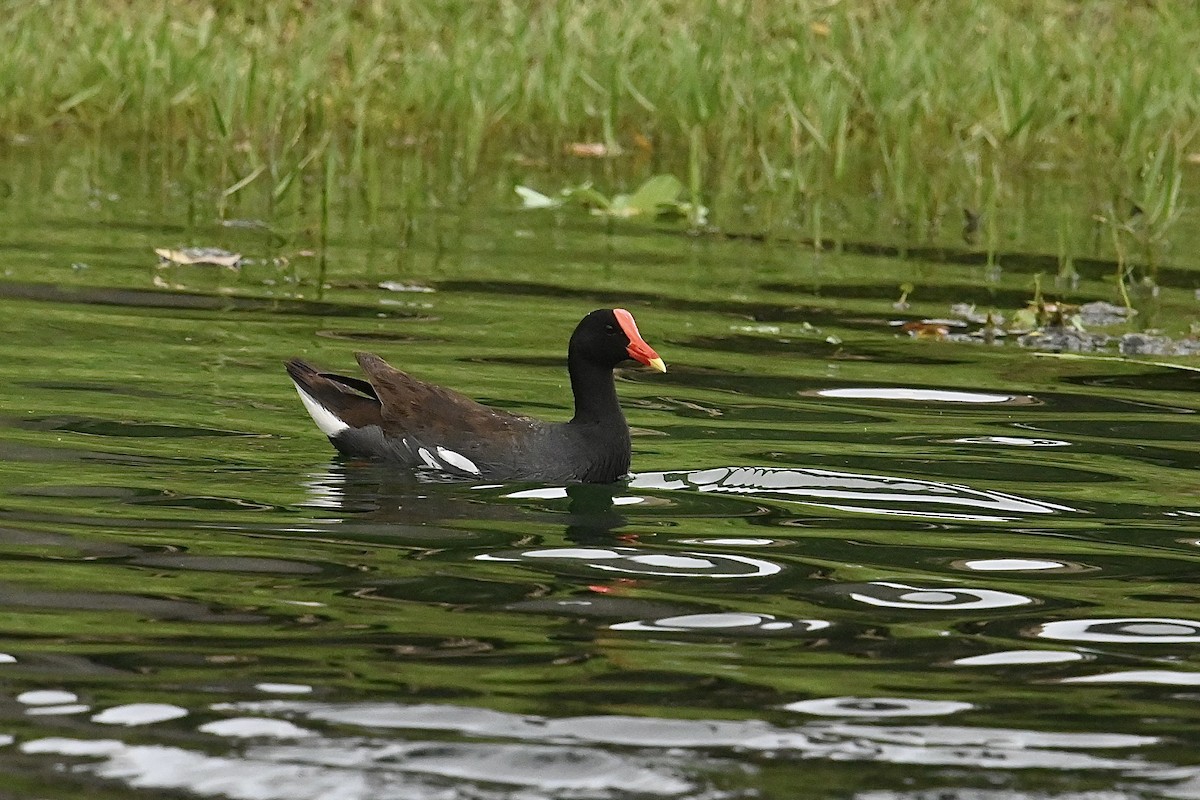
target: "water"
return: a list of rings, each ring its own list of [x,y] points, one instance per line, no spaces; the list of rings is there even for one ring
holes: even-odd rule
[[[300,216],[268,220],[272,226],[218,226],[184,188],[149,191],[154,173],[78,166],[16,166],[0,241],[0,566],[0,758],[5,796],[308,798],[800,798],[1200,797],[1200,624],[1195,585],[1200,536],[1198,374],[1159,362],[1056,358],[1014,346],[917,340],[900,335],[893,322],[945,315],[951,301],[1018,308],[1030,294],[1032,267],[897,259],[853,249],[821,253],[781,243],[691,238],[669,228],[517,213],[490,197],[487,208],[456,211],[334,213],[322,251]],[[634,432],[634,478],[612,488],[438,483],[334,459],[281,370],[290,355],[346,370],[358,348],[498,406],[562,420],[570,404],[562,361],[567,334],[584,311],[613,303],[629,307],[670,372],[626,371],[618,387]],[[157,267],[153,248],[199,244],[236,249],[252,259],[238,271],[206,266]],[[1194,279],[1183,269],[1156,299],[1157,319],[1185,327]],[[1078,299],[1113,299],[1099,269],[1083,276]],[[893,309],[902,282],[916,284],[911,310]]]

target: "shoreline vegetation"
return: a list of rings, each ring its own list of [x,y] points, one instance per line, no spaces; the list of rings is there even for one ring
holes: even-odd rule
[[[392,192],[447,190],[460,201],[498,169],[526,168],[551,192],[584,160],[613,190],[665,172],[682,178],[685,200],[712,208],[711,224],[727,229],[779,230],[819,243],[866,205],[914,241],[961,236],[991,253],[1012,242],[1005,218],[1016,208],[1052,209],[1047,224],[1059,241],[1060,270],[1068,270],[1077,240],[1101,237],[1117,262],[1155,266],[1166,254],[1200,170],[1200,5],[1190,2],[1079,2],[1075,0],[953,0],[806,2],[787,0],[614,3],[591,0],[312,3],[305,0],[143,3],[126,0],[0,1],[0,152],[75,137],[181,151],[180,163],[225,202],[246,193],[277,208],[303,183],[354,181],[382,199]],[[420,166],[381,179],[372,163],[380,152],[412,154]]]

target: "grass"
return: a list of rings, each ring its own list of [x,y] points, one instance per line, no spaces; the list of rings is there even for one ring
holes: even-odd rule
[[[373,159],[384,149],[419,153],[422,187],[467,196],[509,158],[542,159],[552,171],[572,160],[563,150],[573,142],[597,142],[627,153],[619,163],[602,167],[612,182],[633,184],[659,171],[681,175],[694,203],[703,195],[718,226],[737,227],[748,197],[755,200],[754,228],[796,228],[818,240],[844,225],[914,240],[959,231],[965,209],[979,218],[980,245],[993,252],[1003,246],[1016,209],[1054,184],[1071,183],[1063,240],[1080,237],[1095,224],[1106,228],[1118,255],[1138,248],[1144,262],[1155,262],[1178,219],[1200,152],[1200,5],[1192,2],[1101,2],[1009,0],[829,0],[698,0],[694,2],[395,0],[319,4],[300,0],[147,3],[130,0],[0,1],[0,136],[25,142],[79,135],[183,150],[194,181],[212,184],[225,201],[250,190],[276,204],[299,189],[298,176],[324,186],[340,177],[380,192]],[[1066,264],[1075,246],[1061,242]]]

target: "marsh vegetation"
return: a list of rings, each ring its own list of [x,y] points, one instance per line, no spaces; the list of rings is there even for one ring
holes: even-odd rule
[[[963,237],[992,253],[1031,239],[1069,271],[1073,255],[1100,246],[1117,262],[1153,265],[1165,258],[1183,210],[1186,176],[1197,169],[1200,122],[1200,8],[1193,3],[975,2],[744,2],[650,3],[548,2],[344,3],[226,1],[221,3],[7,2],[0,17],[0,112],[9,146],[80,136],[167,150],[169,172],[209,188],[223,213],[246,195],[272,209],[291,208],[301,179],[318,188],[350,184],[370,202],[463,203],[480,193],[495,199],[519,181],[557,190],[563,175],[593,177],[604,192],[627,191],[657,172],[679,175],[692,201],[712,207],[712,226],[825,241],[848,232],[907,243]],[[401,171],[381,174],[384,152],[411,154]]]

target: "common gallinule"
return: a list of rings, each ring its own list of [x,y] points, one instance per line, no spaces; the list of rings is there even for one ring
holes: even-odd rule
[[[618,402],[613,379],[613,367],[630,358],[665,373],[665,363],[642,338],[631,314],[623,309],[600,309],[587,314],[570,337],[567,362],[575,404],[575,416],[567,423],[552,423],[484,406],[455,391],[416,379],[369,352],[354,354],[367,380],[323,372],[297,358],[285,365],[309,414],[339,452],[346,456],[381,459],[409,467],[438,470],[455,475],[496,480],[605,483],[616,481],[627,473],[631,456],[630,432]]]

